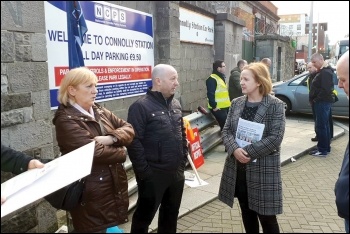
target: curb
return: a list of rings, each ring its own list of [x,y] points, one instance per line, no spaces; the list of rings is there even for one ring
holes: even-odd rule
[[[286,165],[287,164],[292,162],[291,160],[292,158],[297,159],[308,154],[308,152],[312,149],[316,147],[314,146],[312,146],[299,153],[294,156],[291,157],[281,162],[281,167]],[[345,131],[343,129],[343,131],[337,134],[333,137],[333,141],[339,138],[344,135],[345,135]]]

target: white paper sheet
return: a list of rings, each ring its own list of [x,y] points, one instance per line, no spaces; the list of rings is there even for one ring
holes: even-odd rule
[[[91,173],[91,169],[93,158],[95,143],[94,141],[73,151],[46,164],[44,168],[40,169],[33,169],[16,176],[1,184],[1,196],[6,196],[6,202],[1,205],[1,217],[2,217],[45,196]]]
[[[54,168],[58,165],[55,159],[53,162],[49,164],[49,163],[45,164],[44,168],[38,169],[30,170],[24,173],[18,175],[12,179],[9,180],[1,184],[1,196],[8,198],[20,190],[28,186],[41,177],[48,173]]]
[[[239,118],[236,134],[236,138],[235,139],[237,143],[241,148],[252,143],[256,142],[261,140],[265,125],[263,124],[258,123],[245,120],[241,118]]]
[[[200,184],[197,178],[198,177],[195,177],[194,180],[185,180],[185,184],[189,186],[190,187],[196,187],[208,185],[209,184],[205,181],[201,179],[200,178],[201,183]]]
[[[195,178],[195,174],[187,171],[184,171],[185,179],[186,180],[193,181]]]
[[[262,124],[245,120],[241,118],[239,118],[236,134],[236,138],[235,139],[237,143],[241,148],[245,147],[245,146],[256,142],[261,140],[265,126],[266,125]],[[252,162],[256,162],[257,159],[256,159]]]

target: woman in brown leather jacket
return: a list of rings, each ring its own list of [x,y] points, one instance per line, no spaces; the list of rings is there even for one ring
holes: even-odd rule
[[[132,142],[134,135],[134,129],[129,123],[117,117],[110,111],[94,102],[97,94],[97,89],[96,87],[98,80],[95,74],[87,68],[82,67],[70,70],[65,76],[60,85],[58,100],[60,104],[53,120],[55,126],[57,142],[62,155],[66,154],[92,141],[96,141],[94,156],[91,172],[86,178],[82,200],[78,206],[70,211],[72,218],[75,231],[80,232],[105,232],[107,228],[127,222],[128,215],[127,214],[129,202],[128,193],[128,185],[127,176],[123,164],[126,159],[126,151],[124,146],[128,145]]]

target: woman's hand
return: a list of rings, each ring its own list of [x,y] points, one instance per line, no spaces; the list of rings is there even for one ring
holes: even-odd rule
[[[233,155],[239,162],[244,163],[244,164],[249,162],[250,161],[250,157],[249,157],[247,152],[243,149],[241,148],[236,149],[233,153]]]
[[[97,136],[93,139],[97,142],[104,145],[108,146],[113,144],[114,143],[113,141],[113,137],[110,135],[106,135],[108,136]]]

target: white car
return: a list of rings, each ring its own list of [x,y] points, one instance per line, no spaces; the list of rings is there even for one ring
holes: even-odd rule
[[[311,107],[309,103],[309,91],[307,85],[307,80],[309,76],[309,72],[305,72],[296,76],[289,80],[273,83],[273,91],[275,96],[286,103],[286,114],[289,114],[291,112],[312,113]],[[334,88],[338,93],[338,98],[339,100],[332,105],[332,114],[336,116],[342,116],[349,117],[349,101],[343,89],[338,87],[338,80],[335,76],[334,81]]]

